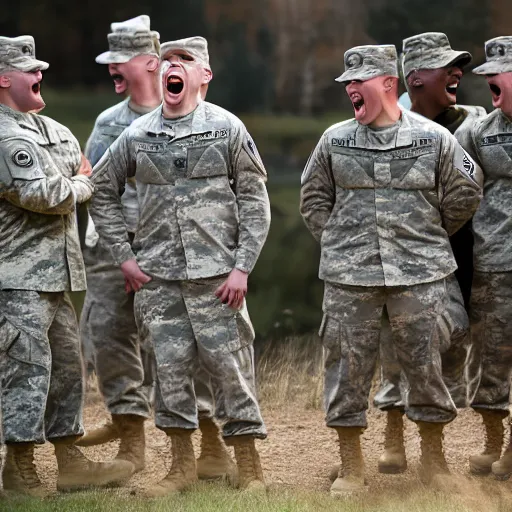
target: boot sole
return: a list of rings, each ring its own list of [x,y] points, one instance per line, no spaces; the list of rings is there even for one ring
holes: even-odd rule
[[[134,472],[133,468],[129,470],[125,469],[110,473],[108,477],[101,478],[96,475],[88,481],[72,482],[67,483],[57,482],[57,490],[64,493],[80,491],[92,488],[113,487],[119,486],[128,481]]]

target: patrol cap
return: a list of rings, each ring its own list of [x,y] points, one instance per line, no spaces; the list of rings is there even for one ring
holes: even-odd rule
[[[160,46],[159,42],[160,36],[158,32],[150,30],[150,18],[146,15],[141,15],[123,22],[115,22],[111,24],[111,31],[108,35],[109,51],[103,53],[96,57],[96,62],[100,64],[116,64],[125,63],[137,56],[142,55],[152,55],[159,56]]]
[[[355,80],[365,81],[380,76],[388,76],[399,77],[398,70],[398,62],[396,48],[394,45],[366,45],[352,48],[346,51],[344,55],[345,72],[335,80],[339,82],[346,83]]]
[[[15,70],[26,72],[30,72],[39,70],[43,71],[49,68],[49,63],[35,59],[35,42],[33,36],[26,35],[13,38],[5,37],[0,36],[0,73]]]
[[[414,70],[427,69],[437,69],[456,64],[461,67],[463,67],[471,62],[472,56],[469,52],[453,50],[446,34],[439,32],[427,32],[407,38],[403,42],[403,53],[402,60],[404,79]]]
[[[166,42],[161,45],[160,56],[164,61],[170,52],[176,50],[184,50],[197,60],[201,62],[206,68],[210,69],[208,47],[207,39],[199,36],[195,36],[178,40]]]
[[[481,75],[488,75],[512,72],[512,36],[501,36],[490,40],[485,43],[486,62],[473,70],[473,73]]]

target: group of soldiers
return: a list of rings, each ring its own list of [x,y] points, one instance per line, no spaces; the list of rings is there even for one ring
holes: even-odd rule
[[[38,113],[45,107],[39,86],[48,64],[36,59],[33,37],[0,38],[0,335],[1,428],[7,451],[2,481],[4,489],[39,497],[47,495],[34,463],[34,446],[49,440],[54,446],[58,467],[57,489],[63,491],[125,483],[145,467],[145,420],[150,419],[171,439],[172,459],[168,476],[142,492],[152,498],[186,489],[199,479],[227,478],[240,489],[259,491],[266,487],[255,440],[267,437],[255,390],[253,331],[245,300],[248,281],[268,233],[270,217],[265,168],[254,143],[240,119],[205,100],[212,73],[206,39],[197,36],[161,44],[146,15],[110,25],[109,50],[95,59],[108,67],[117,92],[128,97],[99,116],[83,153],[69,129]],[[404,40],[402,66],[412,110],[398,105],[399,63],[394,45],[352,47],[345,55],[345,72],[338,78],[353,103],[355,118],[327,129],[313,152],[302,175],[301,212],[308,227],[321,246],[320,277],[325,283],[321,336],[325,354],[326,424],[338,432],[341,462],[332,473],[332,495],[362,490],[365,483],[360,437],[365,427],[369,393],[380,349],[382,380],[374,403],[387,413],[386,439],[378,470],[392,474],[406,470],[403,414],[420,426],[422,478],[435,485],[447,480],[449,472],[443,453],[443,427],[455,418],[458,407],[472,406],[482,417],[486,431],[486,450],[470,459],[471,472],[506,478],[512,471],[512,448],[502,454],[503,420],[508,414],[511,357],[507,333],[512,324],[506,293],[512,270],[507,240],[512,202],[512,37],[500,37],[486,43],[487,62],[473,72],[487,76],[495,111],[456,105],[457,89],[471,54],[453,50],[444,33],[425,33]],[[93,368],[112,421],[83,435],[84,368]],[[102,444],[119,438],[119,450],[113,461],[93,462],[78,447]],[[79,327],[68,292],[86,290]],[[196,461],[191,435],[201,429],[201,453]],[[234,462],[226,446],[234,447]]]

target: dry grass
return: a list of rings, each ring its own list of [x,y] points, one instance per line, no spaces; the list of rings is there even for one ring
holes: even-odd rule
[[[257,380],[259,387],[259,397],[263,406],[269,409],[273,409],[292,404],[305,409],[320,409],[322,405],[323,377],[323,355],[320,340],[315,335],[301,338],[295,337],[286,339],[275,345],[268,345],[258,359],[257,368]]]

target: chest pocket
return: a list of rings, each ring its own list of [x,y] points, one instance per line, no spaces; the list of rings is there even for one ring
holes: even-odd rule
[[[374,163],[373,159],[369,157],[343,154],[333,152],[331,155],[331,163],[334,179],[337,186],[341,188],[349,189],[374,188]]]
[[[135,177],[136,181],[147,184],[167,185],[168,183],[160,169],[163,163],[158,158],[155,162],[155,155],[150,156],[146,153],[142,151],[137,153],[136,160],[136,168]],[[161,158],[163,155],[160,155]]]
[[[207,145],[195,147],[191,147],[187,149],[187,178],[206,178],[218,176],[228,176],[228,155],[227,140],[214,142]]]
[[[512,178],[512,143],[506,144],[498,144],[484,145],[480,146],[480,151],[482,164],[485,171],[486,176],[496,178]]]
[[[392,159],[390,162],[391,186],[392,188],[408,190],[431,190],[435,188],[436,176],[436,152],[434,151],[415,157],[400,159]]]

